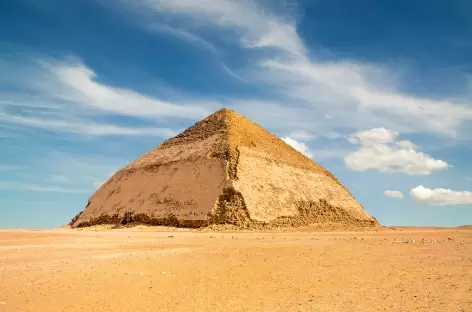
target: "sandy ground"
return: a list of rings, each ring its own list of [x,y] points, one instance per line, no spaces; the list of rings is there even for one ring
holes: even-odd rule
[[[381,232],[338,232],[324,233],[301,231],[251,233],[247,232],[208,232],[159,228],[161,229],[123,229],[110,231],[72,230],[32,231],[8,230],[0,231],[0,311],[187,311],[442,311],[472,311],[472,230],[407,229]]]

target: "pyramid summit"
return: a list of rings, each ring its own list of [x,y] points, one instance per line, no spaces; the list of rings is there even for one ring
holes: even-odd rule
[[[118,223],[141,222],[149,224],[199,227],[211,224],[233,224],[241,226],[260,224],[289,225],[296,226],[317,223],[338,223],[363,226],[374,226],[378,224],[375,218],[371,217],[340,182],[328,171],[252,121],[229,109],[221,109],[174,137],[164,142],[118,171],[92,195],[84,211],[71,221],[72,228],[105,223]]]

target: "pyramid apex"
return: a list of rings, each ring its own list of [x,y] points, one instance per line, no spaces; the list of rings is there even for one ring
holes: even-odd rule
[[[216,112],[234,112],[234,111],[228,108],[224,107],[220,109]]]
[[[212,115],[218,115],[222,114],[229,115],[240,115],[237,112],[231,109],[225,107],[223,108],[222,108],[213,113]]]
[[[226,107],[224,107],[219,110],[217,111],[226,112],[235,112],[235,111]]]

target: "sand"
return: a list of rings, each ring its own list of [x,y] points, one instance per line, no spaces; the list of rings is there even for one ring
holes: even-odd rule
[[[322,222],[333,222],[375,226],[379,223],[366,212],[345,187],[328,171],[288,145],[282,140],[238,113],[227,109],[221,109],[175,137],[168,140],[119,170],[91,196],[83,213],[71,223],[74,228],[106,223],[122,223],[133,218],[141,222],[156,225],[175,225],[196,227],[224,223],[235,224],[244,227],[269,223],[275,226],[296,226]]]
[[[314,232],[309,228],[280,230],[273,232],[219,232],[182,229],[141,227],[129,229],[110,230],[106,225],[98,228],[39,231],[0,230],[0,311],[32,311],[36,312],[73,311],[340,311],[472,311],[472,230],[404,228],[396,230],[353,232]]]

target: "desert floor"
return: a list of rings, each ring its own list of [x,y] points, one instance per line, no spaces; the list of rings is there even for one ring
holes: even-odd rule
[[[299,231],[255,232],[216,232],[163,228],[135,229],[112,230],[75,230],[67,229],[40,231],[0,230],[0,311],[141,311],[395,311],[472,311],[472,230],[407,228],[376,232],[312,232],[306,229]]]

